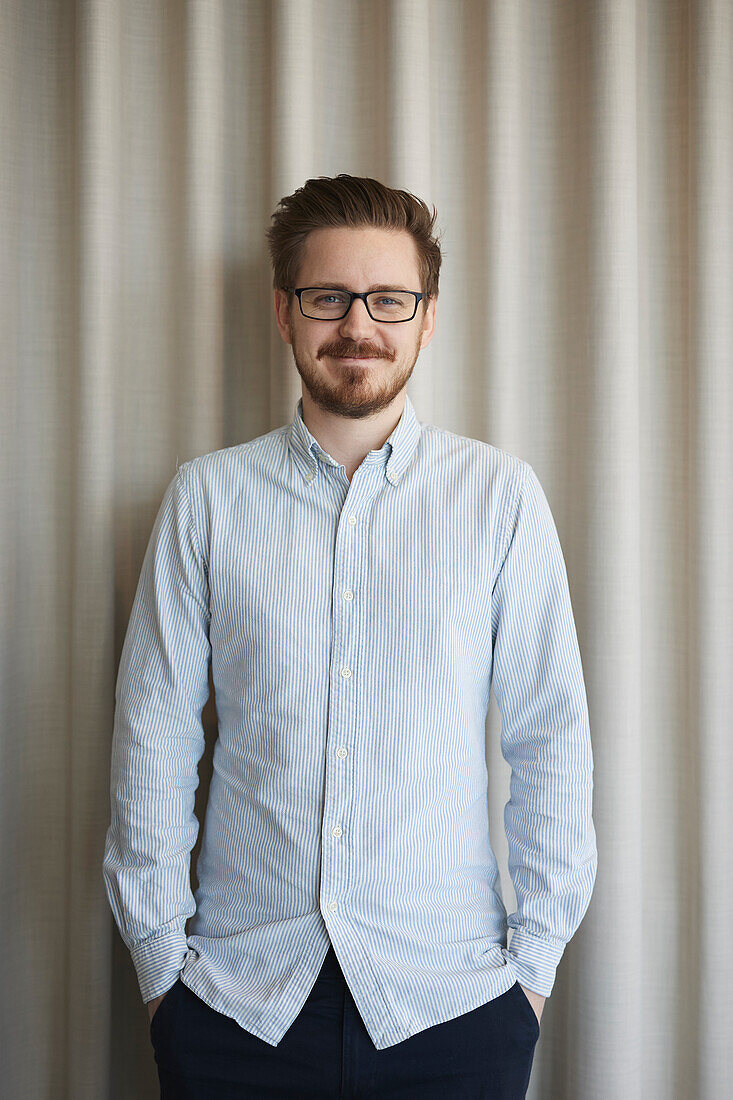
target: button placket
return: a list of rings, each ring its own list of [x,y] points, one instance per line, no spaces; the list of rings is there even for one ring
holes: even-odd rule
[[[360,520],[359,515],[381,488],[374,469],[369,472],[365,469],[353,478],[348,489],[334,548],[332,670],[338,672],[338,677],[331,680],[332,703],[326,742],[336,759],[334,770],[327,767],[323,825],[328,829],[328,843],[322,846],[322,883],[327,912],[334,914],[340,909],[348,888],[347,872],[350,847],[345,847],[349,835],[348,828],[352,792],[348,784],[353,773],[352,768],[344,770],[343,765],[351,749],[341,742],[343,735],[350,736],[355,714],[355,702],[350,681],[355,674],[351,662],[358,657],[359,649],[357,602],[356,597],[360,590],[363,549],[358,541]],[[337,747],[331,750],[334,740]]]
[[[349,617],[344,605],[355,607],[355,597],[354,586],[346,584],[341,587],[341,602],[334,606],[334,649],[336,654],[340,650],[345,654],[353,652],[357,642],[353,630],[353,618]],[[354,544],[351,535],[346,536],[346,531],[354,531],[357,525],[357,514],[352,512],[346,515],[346,524],[341,529],[343,537],[336,540],[334,568],[334,578],[336,586],[340,575],[347,579],[352,574],[358,549]],[[347,789],[342,787],[348,773],[338,772],[334,781],[336,785],[327,787],[327,802],[324,808],[324,817],[332,819],[345,811],[349,793]],[[337,851],[329,845],[328,851],[324,846],[323,865],[325,874],[324,887],[326,894],[338,884],[341,877],[339,863],[331,864],[330,852],[334,852],[334,858],[339,858]],[[348,698],[342,695],[332,713],[336,722],[342,725],[351,709]],[[344,829],[340,823],[332,823],[330,830],[331,845],[343,842]],[[345,664],[339,669],[340,679],[345,691],[353,673],[352,668]],[[342,762],[348,755],[348,748],[341,743],[335,750],[335,756]],[[339,902],[332,897],[327,904],[327,912],[336,914]],[[339,606],[343,611],[344,618],[338,613]],[[331,874],[332,867],[336,874]],[[333,792],[333,798],[328,797]]]

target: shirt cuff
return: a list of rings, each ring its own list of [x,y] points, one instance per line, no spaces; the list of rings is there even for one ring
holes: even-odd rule
[[[508,949],[502,947],[502,954],[513,964],[518,980],[522,986],[545,997],[550,995],[554,984],[556,969],[566,946],[565,942],[538,937],[521,926],[514,928]]]
[[[176,929],[150,939],[131,950],[131,957],[136,970],[142,998],[145,1003],[166,992],[174,985],[180,974],[189,951],[184,930]]]

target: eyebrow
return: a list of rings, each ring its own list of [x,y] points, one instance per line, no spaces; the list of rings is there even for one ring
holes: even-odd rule
[[[397,286],[393,284],[373,284],[367,288],[367,292],[380,291],[386,291],[390,290],[402,292],[409,292],[407,287]],[[318,283],[314,285],[324,289],[329,288],[350,291],[351,288],[342,283],[329,281],[329,282]]]

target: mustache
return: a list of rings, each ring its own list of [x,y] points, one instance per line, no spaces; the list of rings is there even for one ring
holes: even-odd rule
[[[376,346],[372,344],[366,344],[356,347],[352,344],[338,344],[326,345],[321,349],[319,357],[329,356],[338,357],[386,358],[391,360],[393,357],[393,353],[385,349]]]

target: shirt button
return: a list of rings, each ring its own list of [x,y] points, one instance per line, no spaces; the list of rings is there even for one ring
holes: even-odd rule
[[[337,902],[335,901],[331,901],[328,906],[329,911],[336,911],[337,907]]]
[[[332,835],[335,837],[339,837],[342,835],[342,831],[341,827],[337,826],[335,826],[332,830]]]
[[[343,595],[344,599],[348,601],[353,600],[353,591],[348,589],[344,591]]]
[[[343,758],[347,756],[347,751],[346,747],[342,746],[336,750],[336,755]]]
[[[348,523],[353,526],[355,525],[357,521],[357,517],[353,514],[348,517]]]
[[[352,674],[350,669],[348,668],[344,668],[341,670],[341,674],[344,679],[349,678]]]

